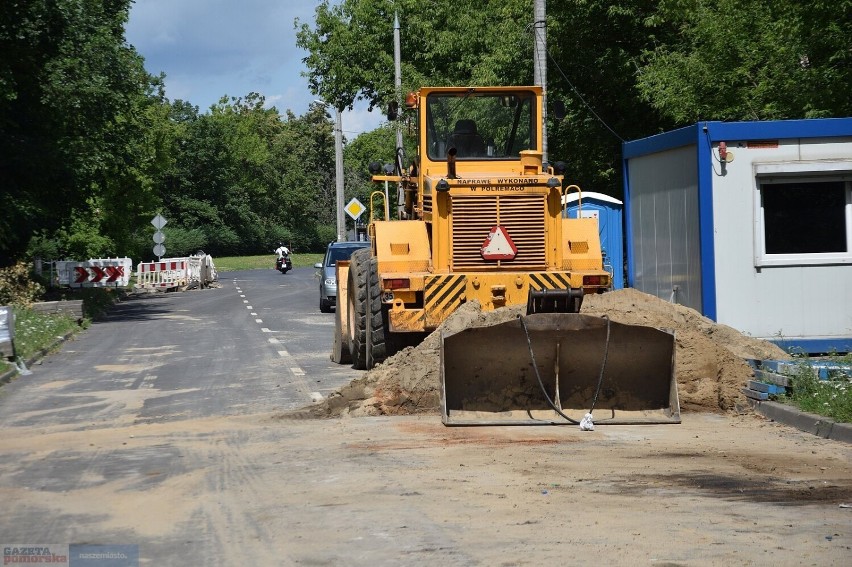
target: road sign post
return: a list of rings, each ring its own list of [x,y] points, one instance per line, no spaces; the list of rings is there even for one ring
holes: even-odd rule
[[[164,256],[166,252],[165,246],[163,244],[165,240],[165,236],[161,229],[169,222],[165,218],[158,214],[151,220],[151,224],[156,228],[153,238],[155,245],[153,248],[153,253],[157,256],[158,260]]]
[[[352,198],[345,208],[345,211],[352,219],[357,221],[360,216],[366,211],[366,207],[356,198]]]

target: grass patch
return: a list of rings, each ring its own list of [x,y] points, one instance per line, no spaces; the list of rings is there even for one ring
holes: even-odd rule
[[[127,290],[120,288],[93,288],[71,289],[63,288],[48,290],[43,299],[47,301],[68,300],[82,300],[84,319],[80,323],[74,316],[52,313],[42,313],[26,307],[14,305],[13,310],[15,315],[14,332],[14,343],[17,356],[23,360],[28,360],[41,352],[48,352],[62,338],[69,334],[88,327],[92,320],[97,319],[104,315],[114,303],[119,302]],[[0,374],[15,367],[7,361],[0,361]]]
[[[48,349],[68,333],[78,330],[80,327],[77,322],[72,316],[64,315],[39,313],[27,308],[14,307],[15,318],[15,332],[14,341],[16,353],[21,359],[28,360],[40,351]]]
[[[787,395],[779,397],[779,401],[793,405],[803,411],[816,414],[830,418],[837,422],[846,423],[852,423],[852,376],[839,370],[831,372],[828,380],[820,380],[808,363],[802,362],[791,377],[791,386],[790,391]],[[852,366],[852,354],[844,357],[832,357],[829,361]]]
[[[222,272],[243,270],[266,269],[274,269],[276,256],[273,253],[268,255],[228,257],[214,257],[214,263],[218,271]],[[297,254],[293,253],[291,257],[294,268],[301,267],[312,267],[315,263],[323,261],[324,253],[313,253]]]

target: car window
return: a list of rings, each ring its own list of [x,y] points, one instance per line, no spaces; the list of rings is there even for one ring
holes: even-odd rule
[[[364,247],[352,246],[347,246],[343,247],[335,247],[329,248],[326,258],[326,266],[334,266],[338,260],[346,260],[350,259],[352,253],[357,250],[361,249]]]

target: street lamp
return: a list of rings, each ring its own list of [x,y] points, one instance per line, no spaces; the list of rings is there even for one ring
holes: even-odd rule
[[[335,142],[335,164],[336,198],[336,208],[337,242],[346,241],[346,236],[344,212],[344,189],[342,135],[342,123],[341,110],[335,107],[335,126],[334,130]],[[331,106],[331,104],[319,99],[313,101],[326,107]]]

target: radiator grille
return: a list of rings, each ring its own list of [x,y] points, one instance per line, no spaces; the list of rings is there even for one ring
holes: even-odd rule
[[[545,240],[546,203],[544,195],[464,195],[452,197],[452,266],[454,270],[466,269],[481,270],[499,267],[507,269],[531,269],[542,270],[546,268]],[[498,224],[504,226],[519,251],[513,260],[485,261],[481,255],[482,245],[492,227]]]
[[[423,196],[423,212],[424,216],[427,215],[432,216],[432,194],[427,194]]]

